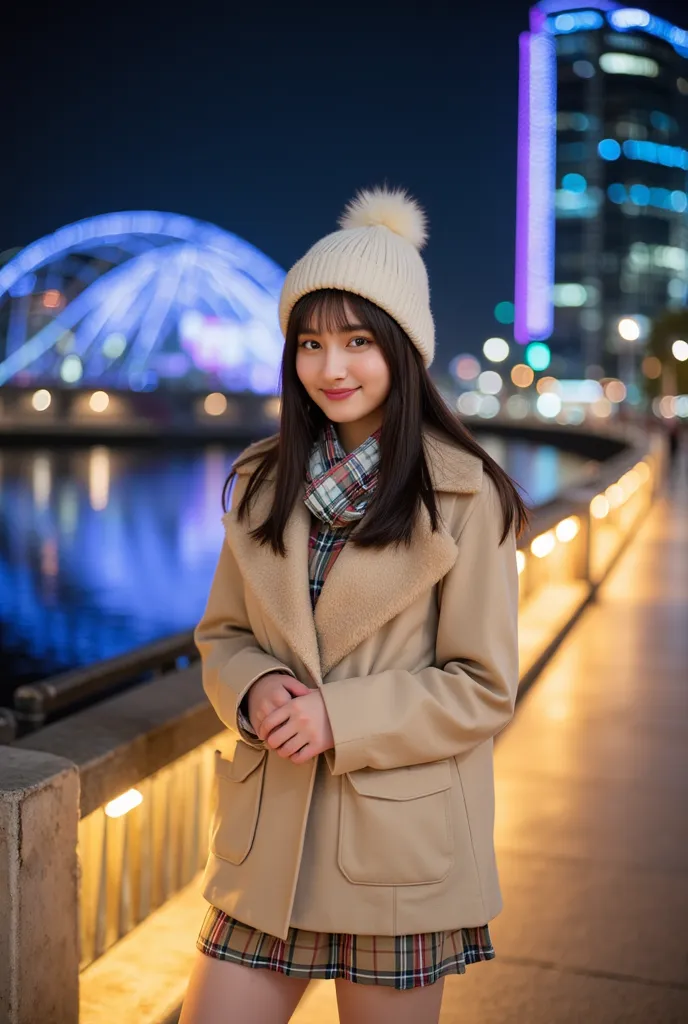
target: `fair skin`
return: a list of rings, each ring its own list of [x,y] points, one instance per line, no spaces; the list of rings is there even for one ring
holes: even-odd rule
[[[309,330],[299,335],[295,369],[309,397],[337,427],[337,433],[346,452],[353,451],[382,424],[384,405],[390,389],[390,372],[372,333],[359,325],[350,307],[347,311],[348,328],[340,332]],[[266,969],[257,969],[197,954],[179,1024],[288,1024],[309,982]],[[248,695],[249,718],[255,731],[277,755],[298,764],[307,762],[335,745],[322,694],[284,673],[270,673],[253,684]],[[444,982],[400,992],[388,986],[363,985],[337,978],[335,983],[340,1024],[438,1024]],[[326,392],[351,390],[351,396],[334,400]]]

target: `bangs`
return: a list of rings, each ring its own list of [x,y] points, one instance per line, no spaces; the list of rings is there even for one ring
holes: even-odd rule
[[[378,308],[371,302],[353,293],[332,289],[324,289],[304,295],[294,306],[291,319],[292,329],[296,335],[310,331],[317,333],[334,333],[343,332],[355,325],[374,332],[374,313]]]

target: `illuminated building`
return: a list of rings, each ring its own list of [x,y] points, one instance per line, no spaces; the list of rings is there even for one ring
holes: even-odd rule
[[[520,44],[518,191],[515,309],[515,336],[520,343],[550,339],[553,355],[566,360],[561,369],[569,376],[606,373],[635,384],[648,320],[665,308],[686,305],[688,291],[688,33],[647,11],[604,0],[594,3],[543,0],[530,10],[530,31],[522,34]],[[634,319],[639,327],[639,340],[631,343],[618,332],[622,319]]]

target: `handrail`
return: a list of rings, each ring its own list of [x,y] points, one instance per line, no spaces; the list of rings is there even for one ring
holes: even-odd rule
[[[142,681],[146,674],[156,675],[182,666],[179,660],[185,658],[188,662],[198,657],[192,631],[185,631],[83,668],[72,670],[36,683],[22,685],[14,692],[14,717],[18,732],[23,733],[37,729],[59,713],[111,694],[117,687]],[[11,729],[11,720],[5,722],[5,732]]]

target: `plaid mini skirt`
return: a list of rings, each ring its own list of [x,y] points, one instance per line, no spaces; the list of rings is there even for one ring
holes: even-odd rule
[[[467,965],[496,957],[487,925],[442,932],[399,936],[376,936],[313,932],[290,927],[286,940],[280,939],[246,925],[211,905],[206,914],[197,941],[197,948],[206,955],[256,968],[266,968],[293,977],[304,979],[329,979],[342,978],[355,983],[385,985],[401,990],[429,985],[450,974],[464,974]]]

